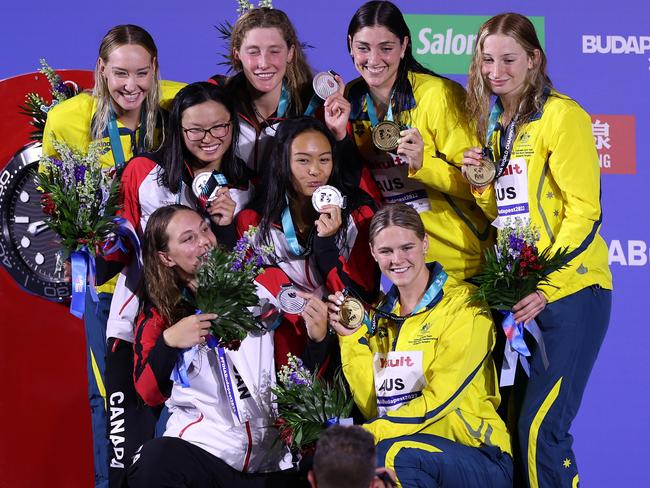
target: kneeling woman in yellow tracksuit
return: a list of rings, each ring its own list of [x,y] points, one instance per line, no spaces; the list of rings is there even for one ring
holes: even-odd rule
[[[330,295],[330,325],[339,334],[343,369],[357,404],[367,421],[363,426],[373,434],[378,445],[378,465],[394,469],[401,486],[512,487],[512,463],[509,435],[503,422],[496,412],[500,399],[491,353],[495,340],[495,329],[490,315],[467,302],[472,286],[446,275],[439,263],[425,263],[428,241],[421,219],[415,210],[404,204],[388,204],[373,216],[369,231],[371,251],[381,270],[394,284],[362,326],[353,331],[343,326],[339,320],[343,294]]]

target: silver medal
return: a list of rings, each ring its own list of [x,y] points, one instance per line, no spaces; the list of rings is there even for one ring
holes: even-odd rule
[[[338,91],[339,87],[338,83],[334,77],[330,72],[319,72],[314,76],[313,81],[313,87],[314,91],[318,96],[324,100],[330,96]]]
[[[299,296],[295,287],[288,285],[290,286],[283,286],[277,297],[278,302],[282,311],[288,314],[301,314],[307,304],[307,300]]]
[[[197,198],[201,197],[203,189],[210,179],[211,179],[212,175],[210,172],[203,172],[194,177],[192,184],[192,189]],[[211,195],[207,197],[207,201],[211,201],[215,199],[217,191],[221,186],[216,186]]]
[[[319,213],[326,205],[334,205],[344,209],[345,205],[345,200],[340,191],[335,187],[328,185],[324,185],[317,188],[312,195],[312,205]]]

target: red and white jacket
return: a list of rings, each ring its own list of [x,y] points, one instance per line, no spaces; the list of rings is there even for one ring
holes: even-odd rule
[[[141,240],[150,215],[157,209],[167,205],[179,203],[196,209],[196,199],[188,182],[181,182],[180,191],[175,194],[158,182],[163,169],[150,157],[142,156],[131,160],[122,174],[120,187],[122,202],[120,215],[130,223]],[[127,266],[122,271],[118,279],[112,300],[106,335],[107,339],[113,337],[133,343],[133,330],[139,304],[135,289],[130,289],[127,285],[127,276],[129,284],[138,283],[140,279],[133,266]],[[247,188],[229,188],[230,195],[236,204],[235,214],[242,209],[252,195],[250,183]],[[127,260],[136,259],[134,255],[128,255]],[[187,168],[188,177],[192,177],[191,171]]]
[[[369,227],[374,211],[370,206],[364,205],[351,211],[347,224],[347,242],[343,243],[335,236],[324,238],[314,236],[311,252],[299,257],[292,253],[280,223],[274,223],[271,228],[270,237],[274,252],[268,259],[268,264],[280,267],[299,289],[318,295],[325,296],[348,287],[352,288],[370,303],[375,299],[378,291],[380,275],[377,265],[371,255],[369,247]],[[248,208],[241,211],[236,218],[237,234],[241,235],[251,226],[258,226],[261,220],[260,214],[253,209]]]
[[[239,420],[233,416],[223,376],[217,371],[219,364],[217,351],[204,345],[198,347],[187,372],[189,387],[184,387],[172,381],[170,375],[183,350],[167,346],[161,333],[169,326],[154,307],[146,307],[138,319],[134,346],[135,354],[134,376],[136,390],[148,405],[158,405],[165,401],[171,413],[164,436],[181,438],[207,451],[241,472],[271,472],[290,467],[290,459],[273,425],[274,420],[271,389],[276,382],[273,339],[273,332],[255,335],[249,334],[242,342],[238,351],[226,351],[226,360],[236,373],[230,387],[240,401]],[[256,279],[260,305],[269,303],[277,308],[276,296],[280,289],[288,280],[282,271],[276,268],[269,268]],[[267,320],[267,324],[276,318],[272,317]]]

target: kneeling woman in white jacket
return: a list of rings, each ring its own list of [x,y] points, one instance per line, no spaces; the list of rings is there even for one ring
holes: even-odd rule
[[[177,487],[288,486],[292,484],[291,476],[279,471],[290,466],[273,424],[271,387],[275,381],[275,371],[272,333],[249,334],[242,342],[238,351],[208,347],[206,340],[214,314],[195,314],[182,298],[183,293],[190,293],[196,286],[195,275],[201,257],[217,244],[207,222],[194,211],[179,204],[157,209],[151,216],[145,232],[144,255],[144,273],[147,298],[137,323],[135,343],[135,371],[136,389],[147,404],[156,405],[166,400],[171,413],[164,436],[147,442],[139,452],[128,474],[128,485],[132,487]],[[279,269],[267,269],[256,279],[259,299],[274,302],[277,291],[287,279]],[[170,378],[180,356],[188,365],[184,381],[174,381]]]

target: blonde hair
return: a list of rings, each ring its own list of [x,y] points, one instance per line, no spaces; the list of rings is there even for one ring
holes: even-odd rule
[[[108,124],[112,101],[105,76],[101,72],[101,61],[106,64],[110,55],[116,49],[125,45],[138,45],[144,48],[151,56],[153,75],[153,82],[147,94],[143,107],[146,111],[144,129],[146,133],[145,150],[150,151],[154,149],[154,135],[159,115],[160,84],[157,48],[152,38],[148,32],[139,26],[129,24],[114,26],[104,37],[99,48],[99,54],[95,69],[93,95],[97,101],[97,108],[92,120],[92,138],[96,140],[103,138]]]
[[[516,13],[504,13],[493,17],[486,21],[479,30],[476,45],[469,69],[468,80],[468,94],[466,104],[471,120],[475,121],[477,134],[481,141],[485,140],[490,108],[491,90],[482,74],[481,67],[483,60],[483,48],[486,38],[491,35],[498,34],[513,38],[524,50],[533,63],[533,67],[527,71],[525,83],[517,104],[518,117],[517,126],[527,122],[529,118],[542,109],[544,102],[544,91],[553,85],[547,73],[547,60],[536,33],[534,25],[527,17]]]
[[[230,39],[230,60],[233,67],[238,72],[243,70],[242,62],[236,58],[235,53],[240,50],[245,36],[251,30],[257,28],[278,28],[290,50],[293,46],[294,51],[292,61],[288,63],[286,73],[287,87],[291,97],[291,103],[296,114],[304,112],[304,108],[301,95],[311,86],[312,70],[307,62],[305,54],[299,41],[294,27],[288,17],[282,10],[265,8],[251,8],[239,18],[233,27]]]
[[[416,210],[407,204],[401,203],[384,204],[374,215],[369,226],[369,241],[372,246],[377,235],[388,227],[395,226],[413,231],[419,239],[423,240],[425,237],[425,228],[420,216]]]

